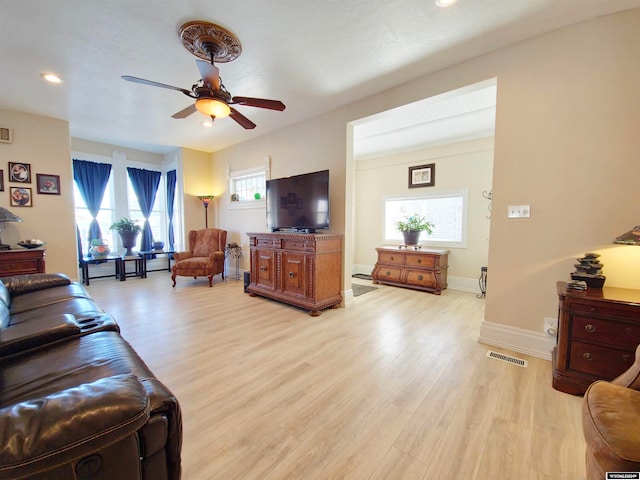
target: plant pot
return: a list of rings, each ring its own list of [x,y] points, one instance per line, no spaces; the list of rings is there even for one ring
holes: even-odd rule
[[[123,231],[124,232],[119,232],[123,246],[127,250],[123,254],[123,256],[133,256],[132,248],[136,245],[136,241],[138,232]]]
[[[402,233],[404,237],[404,244],[407,245],[417,245],[418,243],[421,232],[420,230],[412,230],[408,231],[403,231]]]
[[[159,251],[163,250],[164,246],[164,242],[160,241],[156,241],[152,243],[152,246],[154,250]]]

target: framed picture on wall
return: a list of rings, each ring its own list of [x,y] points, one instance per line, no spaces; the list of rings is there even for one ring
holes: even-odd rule
[[[4,191],[4,171],[2,170],[0,170],[0,192]]]
[[[435,163],[425,165],[409,167],[408,187],[411,188],[428,187],[435,186]]]
[[[9,172],[9,182],[26,183],[31,183],[31,168],[30,164],[24,163],[8,162]]]
[[[17,207],[32,207],[32,188],[16,187],[10,187],[10,205]]]
[[[44,174],[36,174],[37,193],[42,194],[60,195],[60,176],[56,175]]]

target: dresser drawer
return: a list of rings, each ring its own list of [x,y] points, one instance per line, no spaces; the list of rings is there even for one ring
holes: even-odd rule
[[[573,315],[571,327],[571,337],[590,341],[633,351],[640,343],[640,325],[636,324],[613,321],[577,315]]]
[[[374,270],[373,277],[380,281],[387,281],[400,282],[402,272],[402,268],[398,268],[384,265],[380,265]]]
[[[274,240],[270,238],[263,238],[257,237],[259,238],[256,238],[255,246],[269,247],[273,247],[274,245]]]
[[[634,353],[610,348],[603,346],[574,341],[572,342],[569,360],[569,368],[575,371],[584,373],[598,377],[603,379],[610,380],[620,375],[632,365],[634,361]]]
[[[610,304],[606,304],[600,305],[593,303],[589,305],[577,302],[571,304],[571,308],[570,310],[572,314],[585,314],[589,316],[602,316],[612,318],[618,318],[628,320],[633,320],[640,321],[640,310],[633,308],[626,309],[619,306],[617,307]]]
[[[434,288],[436,287],[436,278],[434,272],[430,271],[408,270],[407,275],[406,283],[409,285],[414,285],[423,287]]]
[[[305,241],[301,240],[297,240],[283,239],[282,243],[281,248],[285,250],[304,251],[308,251],[312,252],[315,251],[315,246],[314,242]]]
[[[401,253],[389,252],[379,252],[379,263],[389,264],[396,265],[404,265],[405,259],[405,255]]]
[[[415,255],[407,255],[405,264],[410,267],[420,267],[431,268],[435,267],[436,262],[436,258],[432,256],[428,256],[422,255],[421,256]]]

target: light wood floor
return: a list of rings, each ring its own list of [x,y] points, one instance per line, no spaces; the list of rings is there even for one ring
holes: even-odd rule
[[[277,480],[354,479],[358,480],[481,479],[585,479],[584,448],[580,419],[581,399],[551,389],[551,362],[514,353],[530,362],[527,369],[485,357],[488,349],[501,350],[477,343],[485,302],[471,293],[447,290],[440,296],[385,286],[356,298],[352,307],[327,310],[315,319],[302,310],[243,293],[243,282],[214,280],[214,288],[207,288],[206,279],[179,278],[177,287],[172,289],[169,274],[156,271],[143,280],[130,278],[125,283],[110,279],[94,280],[88,290],[98,303],[116,318],[124,335],[155,373],[178,397],[184,415],[183,476],[184,480]]]

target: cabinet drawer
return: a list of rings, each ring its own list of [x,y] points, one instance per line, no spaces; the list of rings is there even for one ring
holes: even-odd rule
[[[315,251],[314,244],[313,242],[292,240],[284,239],[282,242],[282,249],[288,250],[301,251]]]
[[[578,315],[572,316],[571,333],[571,337],[586,340],[598,343],[611,345],[616,347],[633,351],[640,343],[640,325],[606,320]]]
[[[428,271],[412,270],[408,270],[408,273],[406,283],[410,285],[414,285],[423,287],[434,288],[436,287],[436,280],[434,272]]]
[[[617,318],[629,320],[635,320],[640,321],[640,311],[636,308],[631,308],[627,309],[614,306],[610,304],[606,305],[601,305],[593,304],[589,305],[577,302],[572,302],[570,308],[570,312],[574,314],[582,313],[588,315],[603,316],[611,318]]]
[[[606,346],[594,345],[576,341],[572,342],[569,360],[569,368],[575,371],[584,373],[608,380],[611,380],[621,374],[633,364],[634,360],[634,353],[605,347]]]
[[[406,265],[409,266],[422,267],[431,268],[435,267],[436,262],[436,258],[434,256],[418,255],[406,255]]]
[[[256,246],[274,247],[274,240],[270,238],[256,238]]]
[[[400,282],[402,272],[402,268],[389,267],[382,265],[375,270],[373,277],[380,281],[391,281]]]
[[[400,253],[390,252],[379,252],[379,263],[398,265],[404,265],[405,258],[404,254]]]

